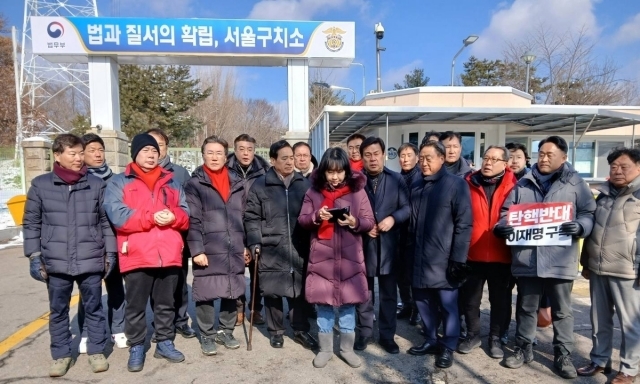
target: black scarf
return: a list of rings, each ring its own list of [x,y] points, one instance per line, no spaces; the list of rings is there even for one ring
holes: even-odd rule
[[[564,170],[565,165],[564,164],[552,173],[546,174],[542,174],[539,170],[536,163],[532,168],[532,174],[535,179],[538,183],[544,195],[546,196],[554,182],[559,179],[562,174]]]
[[[522,170],[517,173],[514,174],[517,180],[520,180],[523,176],[527,174],[527,167],[525,166]]]
[[[401,174],[407,186],[407,187],[411,187],[411,185],[413,178],[417,172],[420,172],[419,168],[416,166],[409,171],[407,171],[401,170]]]
[[[474,173],[474,181],[482,187],[484,191],[488,201],[489,207],[491,207],[492,201],[493,196],[498,186],[501,182],[505,174],[504,170],[499,174],[488,178],[483,176],[481,172]]]
[[[87,167],[88,173],[100,178],[105,181],[109,179],[113,174],[113,172],[105,161],[101,166],[95,167]]]
[[[460,157],[457,161],[451,164],[449,164],[445,163],[446,170],[450,172],[451,174],[458,175],[461,169],[462,165],[462,157]]]

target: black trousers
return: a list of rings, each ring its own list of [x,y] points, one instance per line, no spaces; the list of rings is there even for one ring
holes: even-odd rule
[[[303,295],[295,298],[269,297],[264,297],[264,303],[267,326],[268,331],[271,335],[284,334],[285,330],[284,322],[283,303],[283,299],[287,300],[289,311],[289,317],[293,331],[301,331],[308,332],[310,328],[307,311],[308,305]]]
[[[189,258],[183,258],[183,264],[178,279],[177,288],[174,295],[175,307],[175,315],[174,324],[177,326],[182,326],[188,324],[189,317],[187,312],[189,303],[187,279],[189,267]]]
[[[158,342],[166,340],[173,340],[175,336],[174,320],[175,316],[174,296],[181,271],[180,267],[171,267],[167,268],[149,268],[132,271],[125,274],[124,278],[126,286],[125,333],[129,346],[144,344],[147,331],[146,311],[147,301],[152,297],[155,332],[155,337]]]
[[[249,264],[250,282],[249,289],[252,293],[254,283],[256,284],[255,299],[255,304],[254,310],[257,312],[261,312],[263,307],[262,301],[262,297],[260,293],[259,284],[259,275],[254,275],[255,262],[252,260]],[[237,299],[237,303],[238,311],[244,311],[244,305],[246,302],[246,296],[242,295]],[[247,306],[247,308],[249,311],[254,300],[252,297]]]
[[[88,355],[103,353],[106,341],[105,317],[102,308],[102,273],[86,274],[75,276],[51,273],[47,282],[50,312],[49,320],[50,348],[51,355],[54,360],[72,356],[71,347],[72,336],[69,327],[69,308],[74,282],[77,283],[83,302],[86,320],[88,338],[87,351]]]
[[[397,322],[396,318],[397,300],[397,282],[395,274],[378,276],[378,285],[380,306],[378,326],[380,340],[393,340],[395,335]],[[357,321],[357,329],[361,337],[373,337],[374,297],[374,277],[367,277],[369,299],[364,303],[356,305]]]
[[[490,336],[500,337],[505,330],[506,316],[510,315],[511,299],[511,293],[509,286],[511,279],[510,264],[497,263],[469,262],[467,263],[471,268],[471,272],[467,280],[460,289],[460,294],[462,298],[462,308],[466,323],[468,334],[477,336],[480,332],[480,309],[483,293],[484,284],[487,283],[489,294],[489,301],[491,306],[490,319]]]
[[[536,333],[537,319],[537,312],[540,306],[542,296],[546,295],[550,303],[554,336],[553,340],[554,354],[568,355],[573,351],[574,341],[574,320],[571,302],[571,292],[574,281],[561,279],[532,277],[518,277],[518,296],[516,308],[516,342],[518,346],[532,343]]]
[[[215,309],[213,301],[205,301],[201,302],[196,302],[196,315],[201,336],[212,337],[217,333],[214,328],[215,318]],[[226,333],[232,333],[234,329],[237,315],[236,299],[220,299],[219,328]]]
[[[395,272],[400,299],[404,307],[410,306],[412,309],[417,310],[412,296],[411,277],[412,267],[410,257],[403,253],[395,260],[396,264]]]

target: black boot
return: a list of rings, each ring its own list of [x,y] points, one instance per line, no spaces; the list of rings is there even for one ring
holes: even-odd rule
[[[419,312],[417,309],[413,309],[411,315],[409,319],[409,323],[414,326],[419,324],[422,320]]]

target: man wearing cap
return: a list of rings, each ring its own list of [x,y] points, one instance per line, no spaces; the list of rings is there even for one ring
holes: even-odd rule
[[[134,136],[131,146],[131,154],[134,161],[127,165],[125,172],[114,177],[107,187],[104,202],[104,208],[116,231],[119,255],[120,270],[124,277],[126,285],[125,333],[130,349],[128,371],[137,372],[143,369],[145,357],[144,347],[147,330],[145,311],[148,299],[153,298],[153,308],[157,346],[153,357],[164,358],[171,362],[181,362],[185,359],[183,354],[175,349],[173,342],[175,336],[174,319],[174,295],[181,271],[183,241],[181,233],[188,228],[189,212],[183,188],[173,177],[172,173],[158,166],[159,148],[157,141],[147,133]]]

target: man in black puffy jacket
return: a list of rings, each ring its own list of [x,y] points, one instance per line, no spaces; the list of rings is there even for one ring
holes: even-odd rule
[[[87,348],[89,362],[94,373],[106,371],[109,365],[103,353],[106,341],[105,318],[102,309],[102,278],[109,274],[115,265],[117,248],[114,235],[102,206],[106,183],[99,178],[87,173],[83,160],[84,143],[81,138],[71,134],[62,134],[55,139],[52,147],[55,159],[53,171],[35,178],[28,192],[23,225],[24,230],[24,253],[30,260],[30,274],[34,279],[47,283],[50,308],[49,331],[51,339],[51,354],[54,361],[49,372],[50,377],[63,376],[73,364],[71,348],[71,334],[69,328],[69,305],[74,282],[78,284],[83,301],[88,331],[88,343]]]
[[[270,146],[270,159],[273,165],[264,176],[260,176],[252,185],[247,200],[244,221],[247,245],[255,257],[256,250],[261,249],[258,261],[259,288],[264,299],[268,330],[271,336],[270,343],[273,348],[282,348],[284,330],[283,297],[288,301],[289,317],[295,336],[293,340],[307,349],[314,350],[318,345],[316,340],[309,334],[310,326],[307,317],[307,306],[303,291],[305,274],[310,248],[310,233],[299,225],[298,218],[305,194],[310,186],[310,182],[299,173],[294,172],[294,159],[292,147],[283,139]]]

